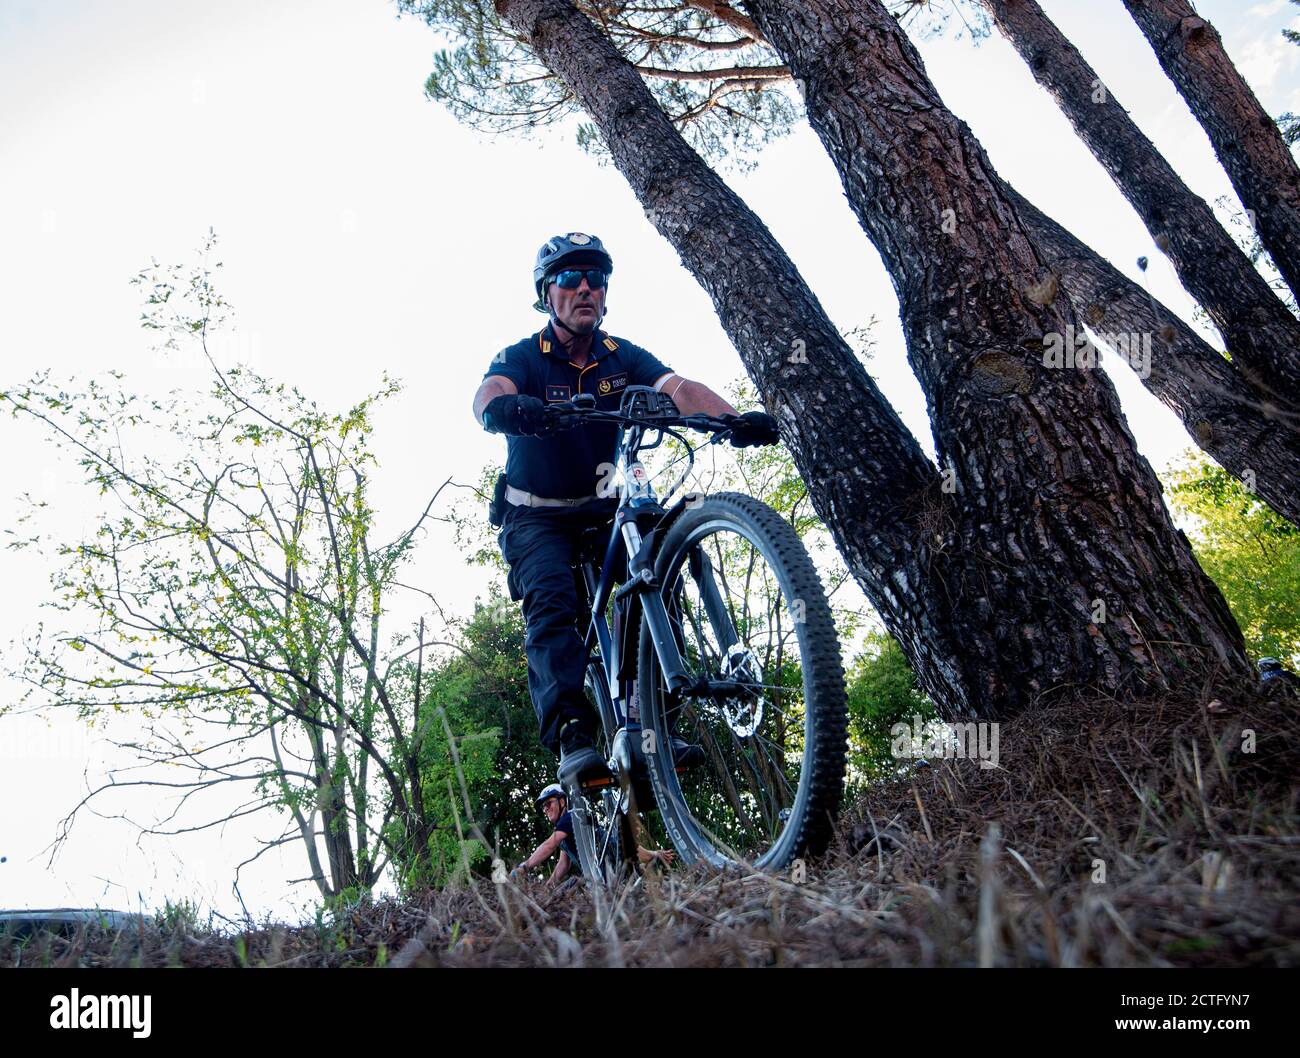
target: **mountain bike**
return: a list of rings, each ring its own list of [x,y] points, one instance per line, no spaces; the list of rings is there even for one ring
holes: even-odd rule
[[[738,493],[684,492],[670,504],[694,468],[696,449],[681,430],[708,432],[710,445],[727,439],[731,426],[719,417],[681,414],[671,398],[647,386],[628,386],[617,412],[597,409],[591,394],[547,406],[547,432],[598,420],[618,426],[612,489],[619,499],[610,524],[586,531],[574,569],[581,601],[579,631],[588,652],[586,690],[600,721],[598,743],[610,772],[570,784],[569,798],[581,868],[587,879],[611,881],[635,866],[638,846],[670,842],[683,862],[779,869],[826,846],[840,801],[846,762],[847,697],[837,634],[819,575],[794,528],[761,500]],[[680,442],[686,467],[660,500],[639,457],[671,437]]]

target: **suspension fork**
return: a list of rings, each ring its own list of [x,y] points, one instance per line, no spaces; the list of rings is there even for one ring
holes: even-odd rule
[[[694,678],[688,673],[672,630],[672,624],[650,564],[634,569],[634,559],[640,552],[643,538],[633,518],[628,518],[622,523],[621,530],[629,559],[629,579],[627,587],[638,591],[641,595],[641,606],[668,690],[674,695],[695,683]]]
[[[708,679],[706,675],[694,676],[687,671],[662,594],[662,585],[655,581],[652,570],[647,567],[640,570],[630,570],[630,586],[637,586],[642,594],[641,604],[670,694],[675,695],[688,688],[696,688]],[[725,658],[739,639],[718,586],[711,560],[698,546],[689,553],[690,573],[700,592],[707,616],[718,640],[721,658]],[[634,522],[629,519],[621,527],[630,556],[639,553],[642,538]]]
[[[732,646],[738,643],[739,639],[715,579],[713,565],[709,557],[700,546],[696,545],[689,551],[688,560],[690,572],[697,585],[709,620],[718,639],[720,657],[725,659]]]

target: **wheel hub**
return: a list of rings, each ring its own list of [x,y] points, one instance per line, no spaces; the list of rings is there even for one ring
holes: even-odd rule
[[[751,738],[761,725],[764,715],[765,699],[754,692],[741,697],[729,697],[719,702],[720,709],[731,731],[737,736],[743,738]],[[723,678],[737,682],[756,684],[761,683],[758,673],[758,667],[752,651],[740,644],[734,644],[728,651],[722,663]]]

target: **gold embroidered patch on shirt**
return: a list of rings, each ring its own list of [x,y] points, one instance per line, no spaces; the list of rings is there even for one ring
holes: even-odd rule
[[[602,396],[617,392],[627,387],[627,377],[626,373],[620,373],[601,379],[598,383],[597,387],[598,393]]]

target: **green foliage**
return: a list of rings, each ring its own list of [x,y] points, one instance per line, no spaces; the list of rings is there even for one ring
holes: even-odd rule
[[[202,919],[202,912],[198,903],[187,898],[182,898],[175,902],[168,898],[163,908],[155,913],[155,921],[160,928],[168,932],[179,932],[193,934],[205,929],[211,930],[212,925],[212,914],[208,915],[205,923]]]
[[[849,721],[849,758],[851,781],[856,782],[889,776],[897,771],[898,763],[891,753],[890,728],[899,723],[911,723],[913,716],[919,716],[923,723],[938,718],[933,703],[920,689],[913,672],[896,640],[882,630],[867,634],[865,648],[854,660],[847,673]]]
[[[120,373],[65,389],[44,373],[0,395],[15,416],[26,416],[58,447],[74,453],[89,488],[84,507],[91,529],[79,539],[57,539],[51,608],[62,626],[32,640],[22,673],[31,699],[72,711],[91,725],[121,711],[144,723],[147,737],[127,744],[140,755],[132,780],[174,790],[178,784],[148,777],[150,766],[185,769],[188,793],[239,782],[248,795],[240,816],[271,809],[285,816],[310,857],[314,878],[327,900],[370,889],[387,857],[404,851],[387,844],[382,821],[396,817],[416,831],[434,825],[417,811],[419,779],[406,764],[418,749],[408,634],[385,635],[384,618],[429,509],[390,542],[374,541],[368,478],[376,464],[369,447],[373,410],[400,389],[392,379],[342,412],[323,410],[299,391],[240,366],[220,369],[206,347],[211,331],[230,316],[230,308],[213,286],[215,237],[209,232],[198,265],[152,265],[133,279],[146,295],[142,325],[160,337],[159,356],[194,350],[212,367],[209,394],[175,391],[160,400],[129,392]],[[41,547],[40,533],[11,542],[13,548]],[[20,525],[40,514],[29,497]]]
[[[762,145],[787,133],[799,114],[783,67],[771,49],[684,0],[667,4],[652,0],[597,5],[578,0],[577,7],[594,20],[623,54],[645,73],[648,90],[693,147],[708,159],[749,169]],[[496,134],[528,133],[580,114],[580,107],[566,86],[549,71],[499,16],[490,0],[399,0],[399,11],[423,19],[450,47],[437,51],[425,88],[428,97],[444,104],[458,120],[476,129]],[[577,125],[577,144],[603,159],[608,155],[597,128],[587,121]],[[686,77],[667,76],[669,72],[682,72]],[[716,76],[694,76],[716,70]]]
[[[1278,123],[1284,139],[1287,144],[1293,146],[1300,138],[1300,116],[1288,111],[1279,116]],[[1282,33],[1284,39],[1294,44],[1300,44],[1300,32],[1289,28],[1283,28]],[[1300,5],[1300,0],[1290,0],[1294,4]]]
[[[329,895],[322,902],[322,907],[325,914],[336,919],[355,909],[365,902],[366,894],[362,887],[355,885],[348,885]]]
[[[1223,593],[1253,655],[1300,659],[1300,531],[1248,491],[1242,483],[1200,454],[1189,450],[1180,462],[1167,470],[1169,504],[1190,524],[1188,532],[1199,563]]]
[[[469,486],[461,486],[465,491],[453,505],[447,519],[452,528],[454,545],[470,564],[483,567],[505,576],[508,569],[497,543],[497,530],[488,522],[487,508],[492,496],[497,477],[503,468],[495,463],[484,468],[477,483]]]
[[[614,5],[575,0],[575,7],[590,18],[632,65],[642,72],[647,89],[689,144],[709,162],[750,170],[764,145],[787,134],[803,113],[786,66],[746,18],[742,8],[732,5],[726,22],[688,0],[622,0]],[[444,104],[457,119],[475,129],[496,134],[525,134],[582,113],[572,94],[500,18],[490,0],[398,0],[399,11],[423,19],[449,47],[438,50],[425,86],[426,96]],[[981,41],[991,33],[988,15],[976,0],[885,0],[889,9],[910,32],[924,39],[945,34]],[[609,155],[598,128],[588,120],[576,126],[577,145],[605,161]]]
[[[446,883],[469,869],[486,874],[495,854],[512,863],[532,851],[542,836],[532,800],[537,790],[553,779],[554,758],[541,747],[528,686],[522,615],[518,605],[476,606],[473,616],[460,628],[452,651],[431,670],[420,711],[430,733],[422,745],[420,761],[423,784],[434,817],[460,823],[441,828],[431,835],[427,869],[421,870],[405,856],[398,863],[398,877],[405,890]]]

